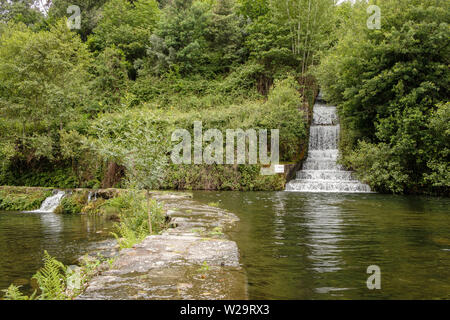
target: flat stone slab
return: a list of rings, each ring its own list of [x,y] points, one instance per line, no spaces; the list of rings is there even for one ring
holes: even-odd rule
[[[239,263],[239,251],[235,242],[228,239],[223,231],[232,227],[239,220],[234,214],[214,207],[210,207],[193,201],[185,195],[169,194],[152,194],[159,201],[164,201],[164,206],[172,220],[173,227],[162,234],[149,236],[141,243],[130,249],[121,250],[112,267],[108,270],[93,278],[85,292],[77,298],[82,300],[103,299],[222,299],[230,300],[247,298],[246,285],[246,275]]]

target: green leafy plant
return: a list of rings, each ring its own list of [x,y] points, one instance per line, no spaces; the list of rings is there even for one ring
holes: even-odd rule
[[[223,231],[221,227],[216,227],[208,234],[212,236],[218,235],[216,236],[221,236],[223,235]]]
[[[200,273],[205,273],[209,271],[210,271],[210,267],[207,262],[208,261],[204,261],[202,265],[197,271]]]
[[[68,298],[65,292],[66,290],[66,267],[65,265],[49,255],[47,251],[44,251],[44,265],[33,277],[37,282],[41,293],[38,297],[39,300],[63,300]]]
[[[121,207],[119,215],[120,221],[115,224],[115,231],[113,234],[118,241],[121,248],[127,248],[131,247],[135,244],[140,242],[146,237],[151,234],[156,234],[162,231],[166,226],[165,214],[161,205],[155,199],[148,199],[142,191],[132,190],[114,200],[115,203],[120,203]],[[149,216],[149,212],[151,216],[151,220]]]
[[[36,291],[30,297],[23,294],[20,290],[20,286],[16,286],[13,284],[11,284],[8,288],[8,289],[2,291],[6,293],[5,294],[3,298],[5,300],[33,300],[35,296],[36,292]]]

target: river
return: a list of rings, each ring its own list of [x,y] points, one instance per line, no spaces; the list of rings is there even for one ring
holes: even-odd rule
[[[241,261],[247,273],[249,299],[450,299],[450,199],[372,194],[289,193],[283,192],[196,192],[193,199],[206,203],[219,201],[219,206],[237,214],[241,221],[231,235],[238,245],[241,253]],[[381,271],[381,290],[368,290],[366,283],[368,277],[367,268],[372,265],[378,266]]]
[[[249,299],[450,299],[450,198],[439,198],[385,195],[375,194],[343,194],[280,192],[194,192],[194,199],[204,203],[218,202],[219,206],[236,214],[241,219],[230,235],[238,244],[242,263],[248,279]],[[58,215],[51,213],[0,212],[0,290],[8,287],[11,282],[22,285],[26,293],[31,290],[29,279],[42,265],[42,257],[44,249],[66,264],[74,264],[78,257],[89,251],[96,250],[100,242],[110,238],[111,221],[79,215]],[[367,267],[377,265],[381,271],[381,290],[369,290],[366,285]]]
[[[0,211],[0,290],[6,289],[11,283],[22,285],[22,289],[26,294],[31,292],[30,278],[43,264],[42,258],[45,250],[65,264],[76,264],[79,257],[90,251],[95,251],[101,241],[111,238],[110,231],[113,223],[104,219],[88,217],[83,215],[59,215],[52,213],[38,213],[4,212]],[[4,292],[0,292],[1,297]]]

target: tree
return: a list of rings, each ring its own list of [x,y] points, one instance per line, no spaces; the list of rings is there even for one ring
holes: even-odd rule
[[[25,24],[29,26],[37,24],[43,19],[43,14],[36,8],[34,0],[0,0],[0,22],[6,23],[11,21],[16,23],[20,22]]]
[[[94,149],[107,160],[113,161],[125,167],[128,188],[146,190],[149,232],[152,233],[152,223],[154,206],[150,205],[150,196],[149,191],[157,189],[160,185],[165,173],[165,169],[168,163],[167,153],[168,153],[166,137],[161,136],[141,112],[137,112],[132,114],[113,116],[108,116],[98,119],[94,125],[94,129],[97,138],[92,144]]]
[[[126,93],[128,86],[128,78],[127,71],[128,65],[125,59],[124,53],[120,50],[114,47],[108,47],[97,56],[95,62],[94,72],[93,91],[96,92],[96,96],[100,107],[98,111],[110,111],[118,108]]]
[[[271,0],[237,0],[237,9],[238,13],[242,15],[246,18],[248,18],[254,21],[255,20],[260,16],[264,16],[268,14],[270,9],[269,6],[269,1]]]
[[[68,18],[74,13],[67,13],[69,6],[75,5],[80,8],[81,18],[81,29],[75,31],[80,34],[83,41],[86,41],[88,37],[96,26],[100,18],[100,14],[101,8],[108,0],[52,0],[48,15],[49,15],[49,23],[51,24],[63,18]]]
[[[80,103],[86,100],[87,86],[89,79],[88,70],[90,62],[90,54],[77,35],[68,30],[65,23],[61,21],[48,31],[34,32],[23,24],[16,24],[10,23],[0,37],[0,113],[2,117],[2,123],[8,130],[1,132],[2,138],[17,144],[15,156],[29,161],[42,158],[53,159],[57,137],[57,131],[63,129],[68,122],[75,120]]]
[[[401,192],[438,191],[437,187],[448,188],[448,178],[442,173],[450,159],[446,150],[445,135],[434,130],[431,125],[436,114],[443,116],[448,112],[448,108],[443,108],[442,104],[448,101],[450,76],[448,68],[450,52],[450,28],[448,24],[450,17],[448,3],[429,0],[395,0],[386,0],[379,4],[383,13],[382,26],[380,30],[367,29],[366,22],[367,16],[366,9],[369,4],[362,2],[353,6],[353,14],[360,23],[354,29],[343,32],[336,47],[326,54],[317,73],[328,99],[338,105],[344,131],[342,143],[345,163],[357,170],[362,179],[372,184],[377,190],[391,192]]]
[[[292,54],[300,58],[301,62],[301,72],[304,76],[309,66],[314,64],[317,59],[314,55],[327,44],[327,36],[330,32],[331,24],[333,21],[334,0],[270,0],[270,7],[276,23],[284,25],[289,28],[290,43]]]
[[[212,4],[209,1],[175,1],[163,9],[160,22],[150,40],[150,44],[147,51],[149,57],[147,61],[147,69],[154,74],[161,74],[170,70],[174,70],[182,75],[193,74],[202,74],[211,77],[218,74],[228,72],[233,65],[243,61],[246,55],[243,46],[242,21],[233,11],[234,2],[230,0],[219,0]]]
[[[149,44],[150,36],[159,18],[159,9],[156,0],[137,0],[132,2],[125,0],[111,0],[104,5],[102,9],[101,17],[91,36],[88,41],[90,48],[95,51],[100,51],[106,48],[115,46],[125,54],[126,59],[129,63],[132,79],[135,75],[133,65],[138,59],[142,59],[146,53],[146,48]]]
[[[207,3],[199,1],[176,1],[166,6],[163,11],[160,22],[150,40],[150,44],[147,51],[149,58],[148,63],[152,71],[157,74],[164,72],[172,68],[177,70],[182,74],[204,72],[208,66],[209,54],[207,40],[210,36],[209,31],[209,27],[211,24],[211,6]]]

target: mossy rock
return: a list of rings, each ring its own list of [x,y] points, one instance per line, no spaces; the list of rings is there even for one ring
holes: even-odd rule
[[[58,214],[77,214],[82,213],[83,208],[87,205],[88,201],[88,191],[84,190],[75,190],[70,194],[64,197],[61,201],[60,205],[56,208],[54,212]]]

